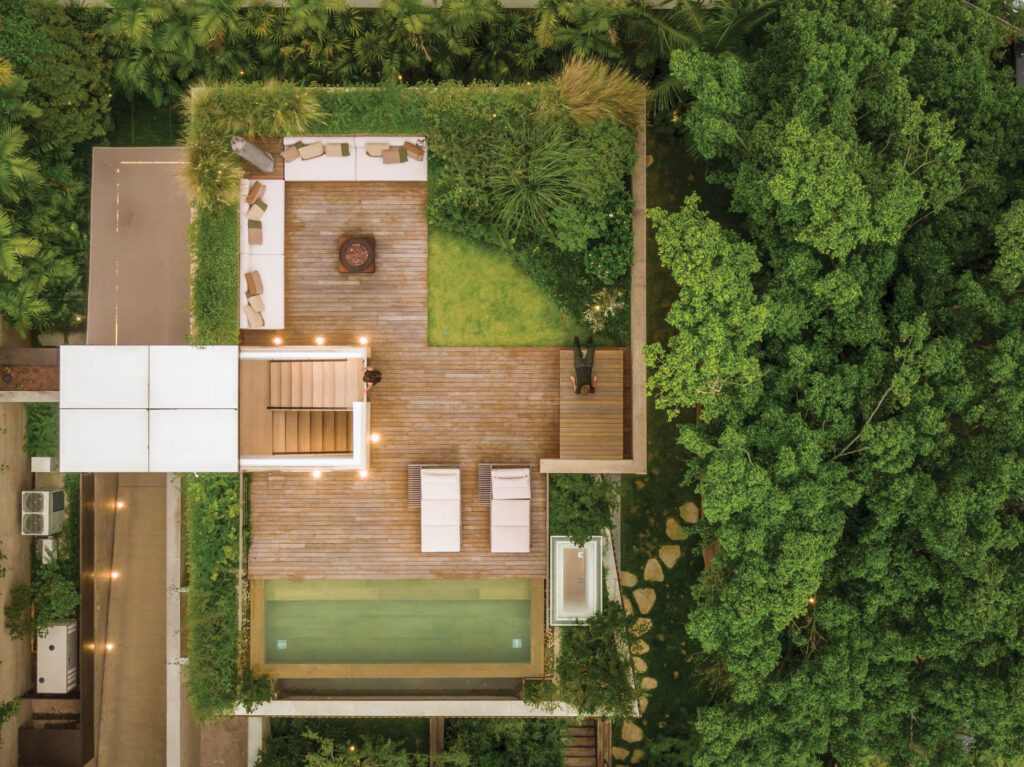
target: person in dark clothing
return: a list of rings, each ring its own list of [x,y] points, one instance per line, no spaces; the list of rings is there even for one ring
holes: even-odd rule
[[[365,385],[365,390],[368,391],[382,379],[382,373],[374,367],[368,366],[364,370],[363,377],[363,381]]]
[[[574,337],[574,374],[569,376],[574,388],[574,393],[578,395],[588,393],[592,394],[596,392],[596,376],[593,372],[595,354],[592,336],[588,339],[586,353],[582,352],[579,337]],[[585,392],[585,386],[589,391]]]

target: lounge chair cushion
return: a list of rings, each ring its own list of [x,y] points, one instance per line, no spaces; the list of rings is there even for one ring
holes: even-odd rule
[[[450,499],[458,500],[460,496],[460,471],[456,469],[421,469],[421,496],[423,500]]]
[[[423,525],[421,529],[421,552],[459,552],[461,547],[459,526],[433,526]]]
[[[433,526],[460,525],[460,505],[458,499],[423,499],[421,503],[421,512],[423,524]]]
[[[529,499],[531,495],[530,468],[515,468],[513,469],[492,469],[491,476],[492,498],[499,499]]]
[[[494,499],[491,505],[491,520],[492,526],[530,526],[530,501],[523,499]]]
[[[530,551],[530,501],[526,499],[494,499],[491,503],[491,552],[508,553],[515,552],[522,553]]]

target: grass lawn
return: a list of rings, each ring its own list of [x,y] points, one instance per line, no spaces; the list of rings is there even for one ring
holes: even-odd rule
[[[654,625],[644,637],[651,650],[642,656],[648,665],[647,675],[658,680],[658,688],[651,693],[645,714],[637,721],[645,733],[645,741],[638,746],[646,753],[673,745],[673,756],[665,756],[656,763],[687,765],[695,743],[692,726],[699,707],[708,702],[709,692],[698,669],[699,647],[686,633],[686,621],[694,603],[692,588],[698,582],[703,564],[696,535],[678,542],[684,554],[672,569],[664,567],[664,583],[639,583],[655,590],[656,602],[648,615]],[[648,558],[656,557],[660,546],[672,543],[665,532],[668,517],[680,518],[681,505],[696,498],[693,488],[682,484],[687,462],[676,442],[678,427],[648,400],[648,476],[622,479],[622,569],[641,577]],[[648,132],[648,152],[654,157],[647,176],[648,206],[676,210],[685,197],[694,192],[701,194],[703,205],[722,221],[728,221],[728,200],[722,189],[705,183],[703,165],[694,161],[675,138]],[[650,341],[663,341],[675,332],[665,321],[672,302],[679,290],[669,272],[661,265],[653,236],[648,237],[648,332]],[[619,728],[615,728],[616,746],[636,748],[619,740]],[[680,417],[693,420],[693,411]]]
[[[177,144],[180,133],[180,119],[174,105],[167,105],[159,108],[152,105],[148,100],[141,98],[130,100],[120,97],[111,105],[111,116],[115,125],[108,135],[111,146],[168,146]]]
[[[584,339],[590,333],[584,328],[573,324],[518,266],[511,255],[481,243],[435,228],[429,233],[428,286],[428,341],[430,345],[461,347],[570,346],[575,334]]]

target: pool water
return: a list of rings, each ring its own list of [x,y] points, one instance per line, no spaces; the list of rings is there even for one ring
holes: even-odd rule
[[[506,579],[498,580],[459,580],[265,581],[265,663],[272,664],[530,663],[531,583],[528,579]]]

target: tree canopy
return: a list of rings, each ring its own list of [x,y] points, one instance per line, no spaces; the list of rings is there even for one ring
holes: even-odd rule
[[[680,444],[693,454],[687,472],[703,496],[702,538],[721,547],[701,585],[689,629],[726,685],[699,717],[697,765],[850,764],[875,755],[891,764],[988,764],[1024,759],[1024,713],[1018,698],[1024,678],[1024,525],[1024,294],[1024,91],[1015,88],[1005,60],[1006,30],[985,11],[1002,5],[910,0],[811,0],[783,8],[747,61],[689,49],[672,54],[672,74],[689,99],[683,120],[696,149],[730,193],[740,231],[728,231],[689,197],[678,213],[652,212],[661,257],[681,287],[669,319],[680,335],[649,349],[652,393],[668,412],[703,404],[700,423],[680,426]]]

